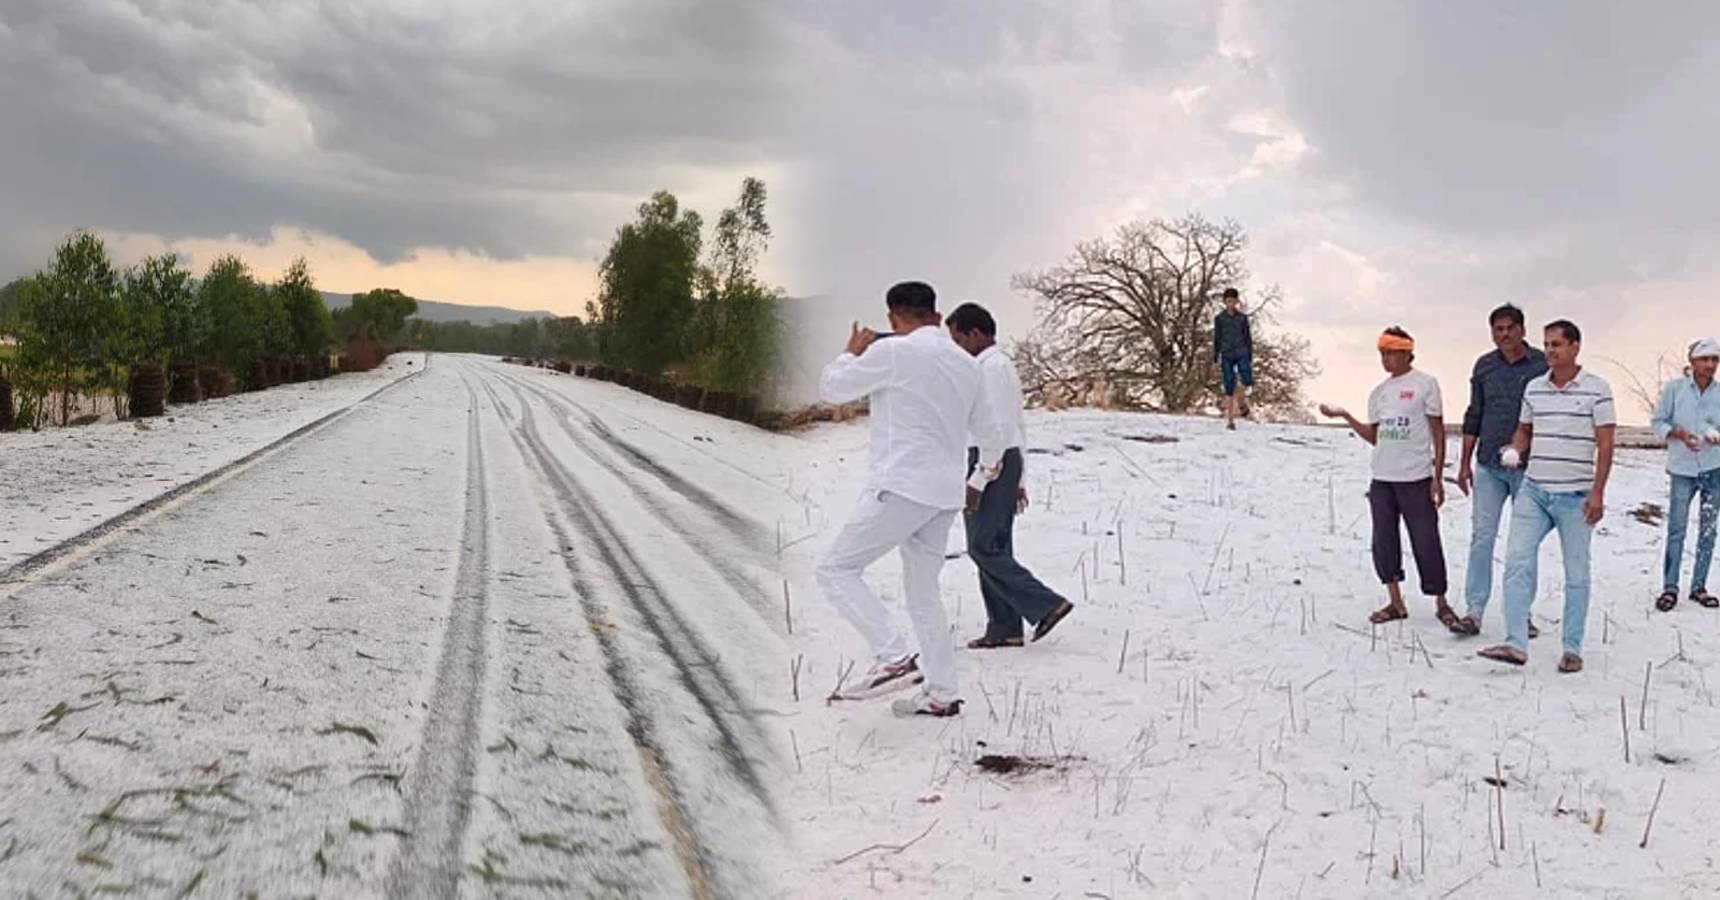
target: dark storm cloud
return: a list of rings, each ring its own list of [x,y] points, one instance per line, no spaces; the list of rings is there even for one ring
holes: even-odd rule
[[[1319,173],[1352,186],[1359,201],[1394,216],[1454,233],[1490,233],[1560,224],[1593,224],[1655,229],[1713,225],[1720,181],[1711,176],[1710,148],[1720,137],[1720,9],[1707,2],[1668,2],[1640,8],[1612,2],[1502,4],[1479,2],[1363,3],[1340,0],[1274,0],[1261,6],[1268,63],[1284,88],[1287,111],[1320,149]]]
[[[601,3],[349,3],[326,0],[263,4],[206,0],[12,0],[0,8],[0,107],[8,111],[0,146],[6,201],[0,208],[0,267],[19,268],[16,234],[81,226],[179,236],[237,234],[258,238],[278,224],[305,226],[340,236],[386,259],[421,245],[477,250],[501,257],[583,251],[579,243],[601,238],[647,193],[698,172],[751,166],[771,158],[770,116],[789,68],[776,21],[758,3],[667,0]]]

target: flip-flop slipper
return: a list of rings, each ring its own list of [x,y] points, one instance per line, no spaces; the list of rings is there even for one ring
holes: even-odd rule
[[[1496,645],[1478,651],[1477,656],[1491,660],[1506,663],[1522,667],[1527,661],[1527,655],[1516,648],[1509,645]]]
[[[1655,606],[1658,611],[1665,612],[1671,611],[1678,604],[1678,597],[1675,591],[1668,590],[1663,592],[1656,600]],[[1694,595],[1691,599],[1695,600]]]
[[[1391,607],[1386,607],[1375,611],[1369,616],[1370,623],[1377,625],[1408,618],[1408,609],[1395,609]]]
[[[1011,638],[1001,638],[981,637],[969,641],[966,645],[968,649],[975,650],[1006,648],[1018,648],[1024,645],[1023,639],[1019,637]]]
[[[1074,606],[1065,600],[1062,605],[1049,614],[1037,624],[1032,640],[1037,642],[1045,637],[1065,618],[1073,611]]]
[[[1447,625],[1449,631],[1456,635],[1465,637],[1478,635],[1480,631],[1480,624],[1472,616],[1462,616]]]
[[[1705,608],[1711,609],[1720,608],[1720,599],[1704,591],[1698,591],[1691,594],[1689,599],[1693,602]]]

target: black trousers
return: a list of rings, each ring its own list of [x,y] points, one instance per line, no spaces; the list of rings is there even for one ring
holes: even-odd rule
[[[1439,529],[1438,510],[1433,503],[1431,478],[1413,482],[1396,482],[1372,481],[1369,494],[1373,525],[1372,552],[1377,574],[1384,585],[1405,581],[1400,522],[1407,526],[1423,594],[1436,597],[1446,595],[1448,588],[1447,568]]]
[[[1001,474],[986,487],[977,512],[964,516],[969,556],[978,568],[982,593],[988,616],[986,637],[995,639],[1023,637],[1023,620],[1036,624],[1062,604],[1063,598],[1041,582],[1013,557],[1013,525],[1022,470],[1022,457],[1019,449],[1010,449],[1004,454]],[[977,464],[977,450],[969,448],[969,475]]]

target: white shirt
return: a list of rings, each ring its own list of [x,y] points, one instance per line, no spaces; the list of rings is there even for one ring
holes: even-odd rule
[[[1592,490],[1595,475],[1596,433],[1597,428],[1617,425],[1613,395],[1609,383],[1581,368],[1575,378],[1563,387],[1554,385],[1551,372],[1530,381],[1526,387],[1519,422],[1532,426],[1532,450],[1526,476],[1551,493],[1577,493]]]
[[[994,441],[1001,452],[1012,448],[1025,451],[1025,431],[1024,398],[1015,363],[995,344],[975,356],[982,371],[984,399],[990,406],[996,430]],[[968,446],[982,449],[980,465],[976,466],[970,485],[981,489],[988,480],[991,466],[986,463],[983,436],[970,433]]]
[[[1416,369],[1404,374],[1388,378],[1373,390],[1368,400],[1368,422],[1377,426],[1372,462],[1373,476],[1376,481],[1399,483],[1414,482],[1433,478],[1434,437],[1429,417],[1443,417],[1443,401],[1438,382],[1431,376]]]
[[[961,509],[965,504],[966,452],[969,434],[991,436],[982,446],[981,463],[991,468],[1003,452],[996,444],[997,429],[990,404],[982,401],[982,379],[979,363],[937,326],[924,326],[899,337],[876,341],[859,358],[846,352],[824,368],[819,387],[825,403],[847,403],[868,397],[870,408],[869,489],[886,491],[937,509]]]

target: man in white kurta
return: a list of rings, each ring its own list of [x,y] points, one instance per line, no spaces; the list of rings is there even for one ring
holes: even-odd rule
[[[938,585],[950,529],[968,499],[966,454],[969,432],[987,437],[980,462],[987,472],[996,468],[1002,450],[995,446],[995,416],[982,399],[982,377],[978,364],[942,330],[931,287],[909,281],[891,288],[886,297],[893,334],[886,339],[856,325],[845,352],[823,370],[820,391],[827,403],[869,400],[870,438],[868,480],[860,502],[818,566],[817,577],[823,592],[866,639],[875,660],[870,670],[842,695],[853,698],[878,696],[923,683],[921,696],[893,704],[897,714],[947,716],[959,713],[958,683],[952,643]],[[913,653],[886,609],[864,583],[864,569],[894,549],[901,553],[905,602],[920,647]]]

